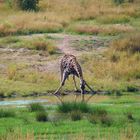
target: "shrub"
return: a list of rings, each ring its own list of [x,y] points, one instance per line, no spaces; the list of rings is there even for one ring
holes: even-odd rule
[[[134,121],[134,118],[132,113],[131,112],[127,112],[126,115],[128,120],[130,121]]]
[[[34,11],[38,10],[38,8],[39,0],[15,0],[16,3],[18,7],[22,9],[23,10],[34,10]]]
[[[7,117],[15,117],[15,112],[11,110],[7,110],[1,109],[0,112],[0,118]]]
[[[44,111],[40,111],[42,112],[37,112],[36,116],[36,120],[40,122],[43,122],[48,121],[48,116],[46,112]]]
[[[74,121],[81,120],[82,116],[82,115],[81,111],[71,111],[70,114],[71,119]]]
[[[91,113],[93,114],[100,115],[107,115],[107,111],[104,109],[100,107],[95,107],[93,108]]]
[[[121,4],[124,3],[125,0],[113,0],[113,2],[117,4]]]
[[[130,85],[127,86],[127,91],[130,92],[134,92],[139,91],[138,87]]]
[[[106,126],[111,126],[111,125],[113,122],[112,118],[108,115],[104,115],[99,117],[101,124],[105,125]]]
[[[63,103],[58,105],[58,111],[60,112],[67,113],[73,111],[80,111],[84,113],[86,113],[90,112],[90,108],[88,104],[87,103],[79,102],[65,102]]]
[[[32,103],[29,105],[29,109],[31,112],[40,111],[44,111],[45,109],[41,104],[37,103]]]
[[[112,124],[113,120],[112,119],[108,114],[106,110],[99,107],[97,107],[93,109],[91,114],[88,115],[88,119],[91,123],[96,124],[96,123],[100,123],[106,126],[110,126]]]
[[[88,117],[89,122],[93,123],[91,124],[95,124],[99,123],[99,121],[98,116],[93,114],[89,114]]]

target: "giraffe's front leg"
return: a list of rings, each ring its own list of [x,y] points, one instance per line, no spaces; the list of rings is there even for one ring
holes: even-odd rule
[[[59,87],[54,93],[54,95],[57,95],[61,89],[64,85],[65,83],[66,78],[67,80],[68,74],[69,73],[65,72],[64,71],[63,76],[61,83]]]

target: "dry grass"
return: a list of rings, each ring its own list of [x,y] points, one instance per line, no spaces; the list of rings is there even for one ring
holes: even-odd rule
[[[68,28],[68,31],[75,32],[81,34],[92,34],[99,35],[97,34],[106,35],[116,35],[122,33],[126,33],[134,31],[134,28],[132,26],[126,25],[117,24],[111,25],[103,25],[105,26],[99,25],[90,25],[76,24],[77,25],[73,25]]]
[[[140,51],[140,34],[138,33],[134,33],[136,34],[133,34],[128,37],[114,41],[112,42],[111,47],[112,45],[112,49],[113,53],[115,51],[124,51],[130,53],[139,53]]]
[[[97,134],[98,132],[96,139],[94,136],[94,140],[109,140],[114,139],[115,136],[115,139],[124,140],[138,140],[137,133],[138,135],[138,132],[134,132],[134,130],[130,127],[128,127],[123,129],[119,132],[119,134],[115,135],[117,134],[108,133],[103,135],[100,131],[100,129],[97,130]],[[48,135],[46,133],[42,135],[40,134],[39,133],[36,137],[33,133],[34,132],[28,132],[25,134],[22,133],[21,130],[17,130],[19,131],[9,132],[5,135],[4,136],[0,136],[0,140],[10,140],[8,139],[13,140],[33,140],[37,138],[38,139],[48,139],[52,140],[56,139],[56,137],[50,136],[52,137],[48,137]],[[66,138],[70,140],[86,140],[88,138],[81,130],[81,133],[77,134],[78,133],[74,134],[67,134],[67,138],[65,135],[64,137],[60,135],[57,136],[57,140],[58,139],[64,139]]]
[[[115,14],[117,15],[113,14],[112,14],[105,16],[101,16],[97,18],[97,20],[99,23],[106,24],[113,24],[126,23],[130,22],[130,18],[131,20],[130,16],[125,15],[121,14],[122,15]]]
[[[140,5],[136,3],[130,4],[126,4],[121,6],[117,6],[112,3],[112,0],[100,0],[102,1],[96,0],[87,0],[83,1],[77,0],[78,1],[72,0],[62,0],[60,1],[56,0],[52,0],[54,1],[48,0],[49,1],[42,0],[39,5],[40,9],[40,11],[36,13],[32,12],[22,12],[18,10],[8,8],[4,3],[0,7],[1,14],[0,17],[1,22],[0,23],[0,36],[2,36],[14,34],[25,34],[41,32],[41,33],[46,32],[59,32],[61,31],[70,24],[74,21],[79,20],[98,19],[100,22],[105,23],[124,23],[129,22],[131,17],[137,18],[140,14],[139,9],[138,11],[139,6]]]
[[[84,67],[88,67],[88,70],[86,70],[85,75],[91,83],[94,81],[94,85],[98,86],[96,87],[104,88],[121,89],[124,85],[129,83],[129,81],[132,85],[134,84],[138,85],[140,77],[140,62],[139,43],[139,35],[134,35],[132,40],[131,37],[126,37],[123,39],[118,40],[116,41],[112,41],[115,43],[111,43],[111,46],[108,50],[104,52],[104,57],[102,58],[95,58],[93,55],[89,56],[82,56],[83,64]],[[122,43],[123,40],[127,40],[127,42],[123,43],[123,46]],[[90,77],[92,76],[88,76],[92,74],[94,76]],[[117,44],[116,46],[112,44]],[[133,83],[132,81],[137,81]]]

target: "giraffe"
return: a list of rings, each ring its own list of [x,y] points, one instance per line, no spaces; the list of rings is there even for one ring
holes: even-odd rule
[[[73,79],[76,91],[78,91],[77,84],[76,86],[75,76],[79,78],[80,80],[81,97],[82,102],[84,102],[85,86],[86,86],[93,92],[91,93],[95,93],[95,91],[93,91],[91,87],[87,84],[83,77],[83,73],[80,65],[77,60],[75,56],[70,54],[65,54],[62,58],[60,62],[61,79],[61,83],[58,89],[55,91],[54,95],[58,95],[57,94],[65,84],[66,79],[68,79],[69,75],[73,75]]]

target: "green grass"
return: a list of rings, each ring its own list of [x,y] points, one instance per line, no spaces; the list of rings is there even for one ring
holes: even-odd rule
[[[0,118],[14,117],[16,116],[15,112],[8,109],[0,109]]]
[[[40,111],[44,111],[45,110],[43,106],[41,104],[37,103],[33,103],[29,104],[29,111],[33,112]]]
[[[9,133],[18,135],[19,134],[24,135],[27,133],[33,134],[34,137],[44,136],[50,139],[62,138],[75,137],[81,133],[84,138],[93,138],[103,137],[107,139],[107,135],[109,134],[109,137],[114,137],[114,135],[117,140],[121,137],[120,134],[126,135],[125,136],[125,137],[132,140],[135,134],[137,140],[139,137],[139,133],[138,133],[140,129],[139,127],[139,123],[140,107],[138,106],[130,106],[126,107],[122,105],[118,105],[108,106],[109,107],[99,105],[95,106],[95,105],[90,107],[97,112],[94,114],[98,114],[102,123],[98,122],[93,124],[87,119],[85,117],[78,121],[73,121],[69,119],[64,119],[64,118],[55,125],[51,122],[50,121],[46,122],[40,122],[36,121],[36,113],[30,112],[25,108],[26,109],[11,109],[13,112],[14,110],[17,112],[17,116],[13,118],[0,118],[0,133],[1,139],[5,135]],[[112,117],[113,119],[113,123],[111,123],[104,124],[104,120],[105,122],[110,122],[110,117],[108,118],[104,117],[104,119],[100,116],[104,116],[103,114],[107,114],[102,111],[100,110],[106,110],[108,115]],[[53,112],[57,110],[51,109],[53,110],[48,111],[49,116],[52,115],[50,116],[57,115]],[[127,118],[130,117],[129,111],[133,115],[134,121],[131,121]],[[131,133],[131,138],[127,135]],[[25,123],[25,120],[29,120],[28,121],[28,123]],[[26,115],[26,119],[25,118]]]
[[[58,105],[58,111],[60,112],[67,113],[73,111],[80,111],[84,113],[90,112],[90,106],[88,104],[81,102],[75,103],[77,102],[65,102],[63,103]]]

